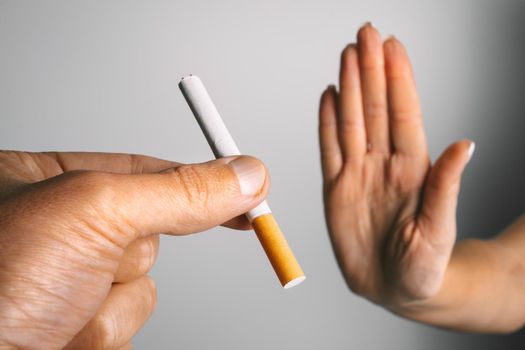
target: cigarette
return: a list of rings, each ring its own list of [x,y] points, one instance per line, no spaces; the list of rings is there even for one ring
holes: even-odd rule
[[[273,215],[267,202],[265,200],[245,215],[252,225],[261,244],[282,286],[286,289],[292,288],[305,280],[304,274]],[[225,125],[201,80],[195,74],[182,78],[178,86],[182,92],[216,158],[239,155],[241,154],[237,146]]]

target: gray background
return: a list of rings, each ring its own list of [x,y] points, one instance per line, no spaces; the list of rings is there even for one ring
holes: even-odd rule
[[[525,7],[518,1],[224,1],[0,1],[0,148],[26,150],[81,150],[141,153],[184,162],[200,162],[213,157],[176,85],[183,74],[200,74],[242,151],[263,158],[272,173],[271,204],[309,278],[302,286],[283,292],[252,232],[235,232],[220,228],[193,237],[162,237],[160,256],[152,274],[158,285],[159,304],[152,318],[134,340],[138,349],[268,349],[461,349],[475,346],[479,349],[519,348],[525,344],[523,331],[510,336],[468,335],[439,330],[403,320],[350,293],[341,279],[332,254],[323,222],[316,128],[318,97],[326,85],[336,81],[339,53],[363,22],[370,20],[385,34],[395,33],[407,46],[413,60],[426,120],[431,153],[434,159],[449,142],[468,136],[477,142],[477,151],[465,175],[459,210],[459,237],[494,235],[525,209],[524,158],[525,28]]]

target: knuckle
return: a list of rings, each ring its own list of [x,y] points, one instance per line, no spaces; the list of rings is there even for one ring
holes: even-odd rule
[[[137,273],[141,275],[146,273],[150,271],[154,264],[156,259],[157,253],[157,245],[150,238],[142,242],[139,248],[139,257],[136,261],[137,263],[136,267]]]
[[[201,170],[194,166],[185,165],[178,168],[172,173],[176,180],[177,186],[181,191],[184,200],[188,205],[193,206],[199,204],[206,204],[208,200],[208,195],[210,188],[209,184]]]
[[[118,340],[118,326],[115,318],[112,313],[106,313],[100,316],[102,317],[97,317],[93,320],[94,322],[94,331],[92,339],[94,340],[91,344],[94,350],[102,350],[115,348],[117,344]]]
[[[339,126],[342,130],[343,131],[353,131],[351,130],[361,131],[365,128],[363,122],[355,118],[341,118],[340,123],[339,121]]]
[[[119,311],[109,311],[97,315],[90,323],[89,335],[90,340],[89,345],[89,349],[99,350],[114,349],[122,343],[122,336],[125,336],[121,328],[123,327],[122,323],[124,320],[115,313]],[[141,308],[146,311],[145,314],[151,314],[157,303],[157,292],[154,280],[147,276],[144,276],[142,280],[135,286],[135,290],[142,299],[137,301]]]
[[[386,115],[387,108],[387,104],[385,99],[381,98],[382,99],[375,99],[367,102],[364,106],[366,116],[369,118],[385,117]]]
[[[144,164],[141,160],[141,157],[138,155],[132,154],[128,155],[131,173],[135,174],[136,173],[138,174],[143,173],[144,169]]]
[[[385,75],[391,85],[395,85],[403,82],[410,78],[411,72],[406,65],[400,63],[389,59],[385,65]]]
[[[399,124],[411,124],[417,126],[422,125],[422,116],[420,112],[416,110],[412,109],[405,109],[395,108],[397,109],[390,108],[389,113],[392,117],[393,121]]]
[[[157,303],[157,290],[156,285],[154,280],[148,276],[145,276],[146,286],[145,300],[145,304],[150,312],[154,309]]]
[[[73,192],[81,198],[86,199],[93,204],[98,204],[107,203],[107,201],[112,199],[115,195],[115,188],[116,182],[113,175],[107,173],[92,171],[73,171],[66,173],[70,180],[69,187]]]
[[[122,249],[126,244],[127,234],[134,233],[132,229],[125,221],[119,211],[119,206],[115,204],[120,201],[119,194],[119,184],[114,174],[91,171],[79,171],[66,174],[67,178],[60,186],[60,194],[64,203],[65,213],[69,214],[74,220],[71,224],[76,227],[79,225],[84,228],[85,238],[94,239],[99,243],[109,243]]]

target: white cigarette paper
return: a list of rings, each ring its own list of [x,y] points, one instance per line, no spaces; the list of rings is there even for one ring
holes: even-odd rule
[[[206,90],[201,80],[197,76],[192,75],[182,78],[179,86],[186,100],[206,138],[216,158],[231,156],[241,155],[240,151],[224,123],[219,113]],[[250,222],[256,217],[266,214],[270,214],[271,211],[266,201],[264,201],[246,214]]]
[[[195,74],[182,78],[179,87],[205,136],[216,158],[241,155],[239,150],[224,123],[219,113],[206,90],[201,80]],[[266,201],[264,201],[255,208],[245,214],[254,227],[261,243],[284,288],[290,288],[301,283],[305,278],[304,273],[297,262],[275,220],[271,214],[272,213]]]

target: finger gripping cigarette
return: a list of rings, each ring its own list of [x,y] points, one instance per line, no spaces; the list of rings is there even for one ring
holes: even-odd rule
[[[282,285],[286,289],[296,286],[305,280],[304,274],[276,221],[266,201],[264,201],[246,214],[253,227],[262,246]],[[241,154],[225,125],[202,82],[197,76],[191,75],[182,79],[179,86],[216,158],[239,155]]]

